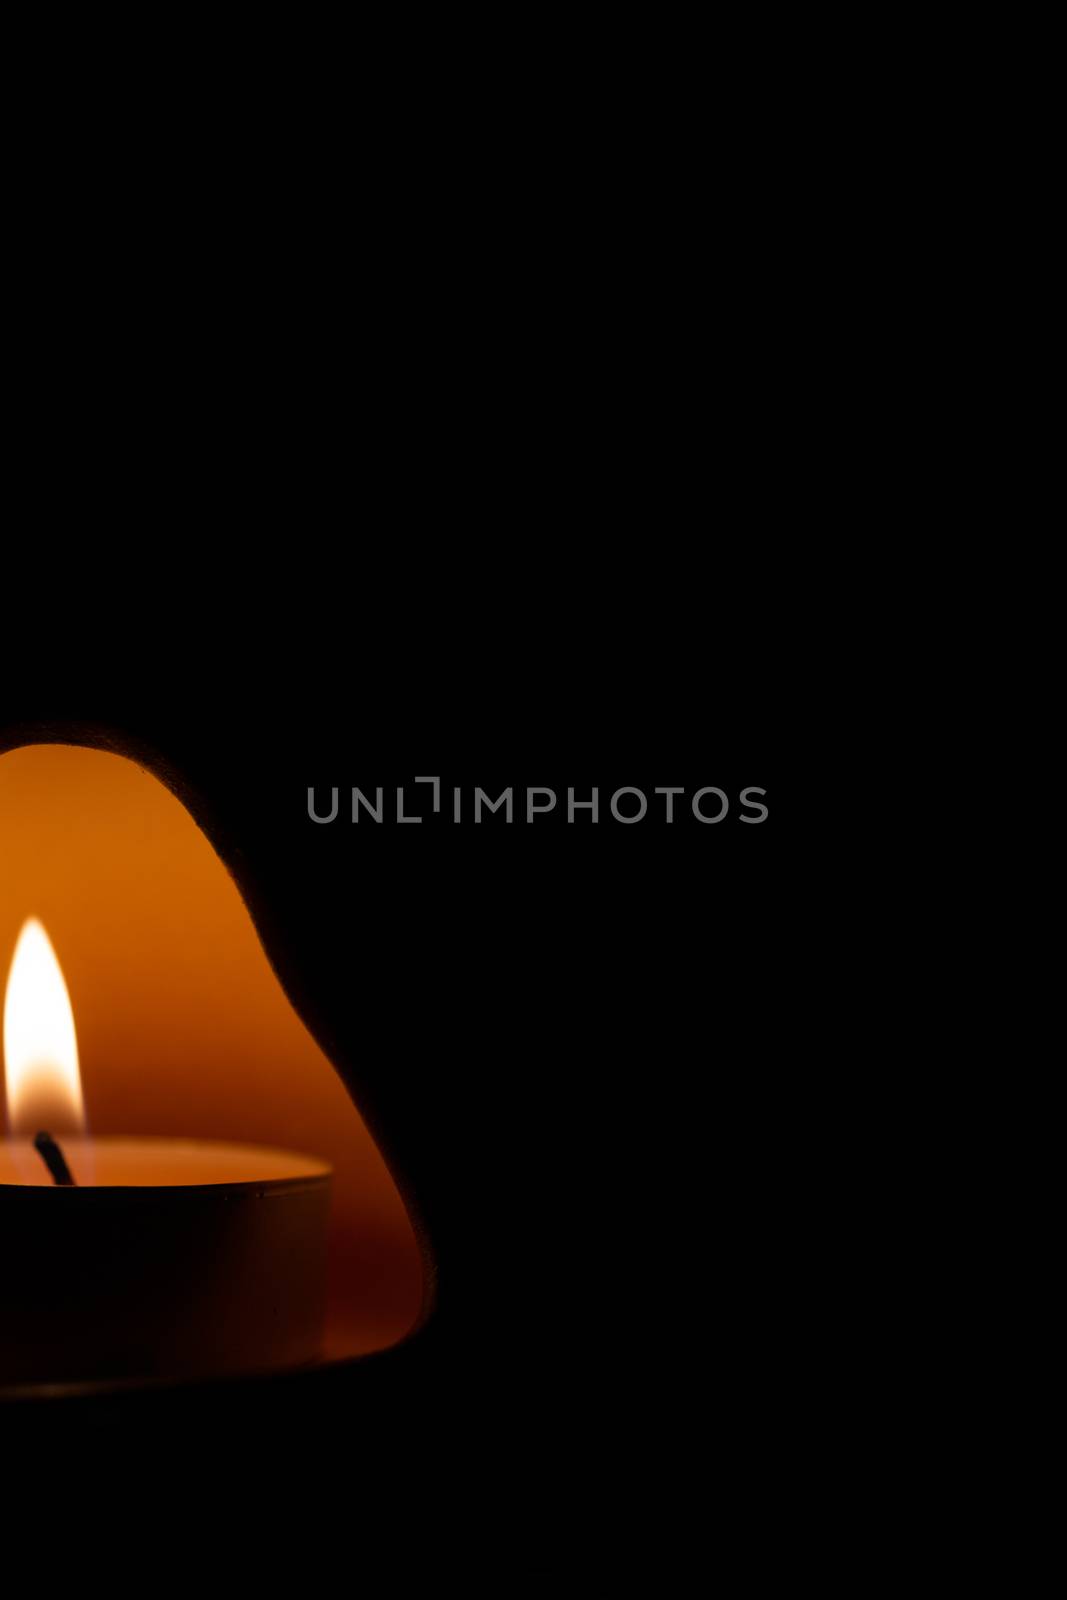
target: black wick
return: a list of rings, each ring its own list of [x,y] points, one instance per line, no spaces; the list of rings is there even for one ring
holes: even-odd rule
[[[47,1131],[37,1132],[34,1141],[35,1148],[41,1156],[57,1186],[76,1186],[76,1182],[70,1170],[60,1146]]]

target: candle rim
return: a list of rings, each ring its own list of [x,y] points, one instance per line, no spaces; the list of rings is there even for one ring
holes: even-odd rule
[[[175,1191],[266,1190],[281,1192],[303,1187],[313,1188],[331,1180],[333,1168],[324,1158],[276,1146],[192,1137],[117,1135],[90,1139],[77,1136],[58,1139],[79,1181],[72,1187],[55,1186],[29,1140],[21,1138],[0,1141],[0,1190],[45,1189],[60,1194],[85,1194]],[[96,1180],[91,1170],[98,1161],[106,1169],[108,1157],[136,1154],[161,1162],[161,1171],[150,1179],[117,1182]],[[165,1167],[170,1158],[189,1159],[196,1156],[234,1164],[233,1174],[203,1179],[193,1171],[172,1181]],[[252,1158],[265,1164],[257,1175],[241,1175],[241,1161]]]

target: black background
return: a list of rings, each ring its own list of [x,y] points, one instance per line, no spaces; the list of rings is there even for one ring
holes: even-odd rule
[[[883,165],[855,135],[871,62],[842,74],[834,41],[817,34],[822,73],[761,17],[752,46],[692,50],[640,28],[633,54],[601,28],[583,50],[567,26],[498,50],[478,23],[461,39],[462,73],[406,18],[396,52],[315,48],[306,65],[251,56],[248,34],[224,61],[205,37],[151,129],[160,61],[139,61],[116,95],[75,57],[93,103],[68,124],[34,79],[14,170],[0,626],[0,730],[86,726],[154,753],[197,802],[304,1014],[337,1059],[363,1064],[358,1103],[430,1231],[440,1278],[426,1337],[340,1375],[0,1410],[0,1448],[32,1500],[44,1481],[94,1513],[75,1558],[151,1587],[222,1531],[238,1577],[274,1575],[288,1535],[300,1590],[361,1582],[364,1549],[384,1508],[396,1569],[489,1566],[491,1593],[576,1580],[600,1592],[609,1559],[651,1545],[654,1594],[691,1581],[663,1576],[685,1534],[717,1577],[732,1542],[746,1575],[773,1556],[795,1575],[808,1512],[819,1563],[839,1548],[847,1486],[865,1494],[856,1442],[885,1383],[856,1287],[869,1247],[866,1170],[885,1094],[869,1063],[894,991],[860,1007],[852,986],[870,963],[866,881],[882,840],[849,838],[858,743],[885,730],[868,709],[865,643],[883,572],[900,572],[900,474],[916,386],[910,264],[886,245]],[[434,773],[465,788],[589,785],[767,787],[766,825],[640,826],[314,827],[304,813],[308,784],[375,787]],[[61,1541],[54,1517],[36,1553],[44,1582]],[[13,1547],[27,1536],[7,1500]],[[322,1567],[328,1532],[342,1561]]]
[[[635,1483],[694,1455],[715,1492],[758,1507],[772,1478],[800,1481],[821,1428],[827,1379],[848,1361],[854,1238],[842,1197],[858,1146],[849,1104],[854,1037],[841,1029],[841,953],[853,935],[828,913],[827,837],[848,802],[855,691],[824,612],[847,611],[847,562],[807,524],[843,526],[848,488],[828,432],[801,426],[819,408],[806,327],[744,248],[709,309],[695,254],[680,252],[668,288],[626,288],[623,243],[587,271],[579,304],[562,281],[558,317],[538,275],[469,280],[428,300],[420,254],[396,277],[384,252],[357,286],[329,250],[314,294],[284,294],[292,347],[275,342],[272,291],[253,262],[207,292],[144,306],[152,336],[138,340],[134,286],[112,288],[127,338],[57,296],[23,377],[8,439],[16,533],[4,547],[0,725],[24,738],[88,727],[168,770],[246,891],[272,959],[331,1057],[349,1066],[360,1108],[427,1229],[438,1273],[435,1314],[417,1341],[340,1374],[11,1410],[2,1426],[64,1460],[175,1463],[251,1506],[267,1482],[296,1497],[291,1462],[342,1461],[296,1474],[310,1507],[330,1482],[347,1494],[400,1501],[420,1478],[456,1526],[531,1505],[551,1524],[563,1484]],[[409,827],[309,823],[307,786],[388,788],[427,773],[464,789],[600,787],[603,818]],[[653,788],[721,786],[735,802],[721,825],[664,824]],[[606,800],[622,784],[650,793],[649,817],[630,828],[609,819]],[[745,785],[767,788],[768,822],[744,826],[736,800]]]

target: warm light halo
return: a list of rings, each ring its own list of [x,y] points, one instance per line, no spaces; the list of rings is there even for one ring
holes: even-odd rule
[[[32,1136],[43,1127],[53,1134],[84,1132],[86,1122],[73,1011],[63,972],[44,926],[36,916],[25,920],[17,941],[5,992],[3,1031],[8,1133]]]

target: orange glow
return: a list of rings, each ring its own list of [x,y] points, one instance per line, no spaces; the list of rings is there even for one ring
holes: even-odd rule
[[[0,754],[0,974],[31,916],[59,952],[74,1005],[84,1100],[94,1135],[205,1138],[293,1149],[330,1162],[334,1171],[327,1351],[350,1356],[390,1345],[409,1331],[421,1308],[422,1270],[414,1233],[392,1178],[336,1072],[295,1013],[271,969],[239,892],[209,843],[180,802],[155,778],[124,757],[78,746],[35,745]],[[51,1124],[36,1100],[32,1108],[8,1084],[8,1133],[27,1135]],[[14,960],[8,1000],[20,995]],[[12,1070],[5,1009],[5,1054]]]
[[[5,991],[3,1030],[6,1092],[9,1128],[13,1133],[31,1134],[42,1128],[56,1135],[83,1132],[85,1121],[73,1011],[62,971],[46,931],[38,919],[31,917],[22,924]]]

